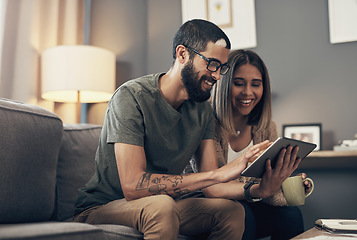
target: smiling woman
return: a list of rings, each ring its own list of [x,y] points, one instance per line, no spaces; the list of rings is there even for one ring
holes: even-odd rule
[[[255,52],[248,50],[236,50],[230,54],[228,61],[231,67],[231,68],[223,78],[222,81],[218,82],[212,93],[212,106],[222,127],[228,131],[235,132],[241,129],[236,129],[237,121],[233,119],[233,115],[236,110],[233,105],[234,103],[232,95],[236,95],[240,92],[239,96],[243,103],[250,105],[248,106],[254,105],[249,112],[240,114],[240,122],[245,122],[245,125],[256,125],[258,131],[260,131],[269,127],[271,120],[272,112],[270,79],[267,68],[262,60]],[[255,102],[252,104],[248,104],[251,99]]]
[[[217,118],[216,139],[216,150],[220,167],[233,161],[243,154],[251,146],[265,140],[274,141],[277,137],[276,123],[272,121],[272,115],[270,81],[267,69],[263,61],[255,52],[248,50],[238,50],[230,53],[228,63],[231,68],[213,88],[211,102]],[[268,181],[265,173],[261,179],[242,177],[236,179],[242,183],[242,194],[241,201],[245,208],[246,213],[245,232],[242,239],[252,239],[270,236],[274,239],[289,239],[302,232],[303,228],[302,217],[300,211],[297,207],[287,207],[287,203],[280,187],[270,193],[269,196],[263,199],[254,197],[253,185],[257,184],[261,192],[263,188],[270,190],[272,185],[282,186],[274,180]],[[307,185],[305,190],[308,191]]]
[[[261,74],[257,67],[247,63],[248,64],[243,65],[236,70],[233,77],[233,83],[231,92],[232,106],[233,115],[241,116],[247,116],[253,109],[258,103],[261,99],[263,94],[263,87]],[[235,126],[235,131],[241,131],[239,126]]]

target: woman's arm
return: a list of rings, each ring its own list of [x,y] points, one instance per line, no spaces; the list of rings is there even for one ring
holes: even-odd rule
[[[266,198],[271,196],[276,193],[279,189],[283,181],[291,175],[296,169],[301,160],[296,158],[297,156],[298,148],[287,147],[287,149],[283,149],[280,153],[274,170],[271,166],[270,160],[267,161],[265,173],[264,174],[261,183],[252,186],[250,191],[252,198]],[[244,199],[244,194],[243,183],[236,181],[231,181],[227,183],[218,184],[214,185],[202,190],[204,194],[208,197],[217,197],[233,199]],[[237,164],[242,161],[246,161],[254,156],[251,152],[255,145],[247,150],[242,156],[222,167],[219,169],[222,170],[229,169],[233,167]],[[207,163],[206,158],[199,158],[205,163],[200,167],[200,171],[208,171],[211,167],[209,163]]]

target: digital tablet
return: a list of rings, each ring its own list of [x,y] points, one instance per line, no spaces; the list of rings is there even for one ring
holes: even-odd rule
[[[302,159],[303,159],[316,148],[317,145],[312,143],[302,141],[284,137],[280,137],[270,146],[256,159],[240,174],[243,176],[261,178],[265,170],[266,166],[266,160],[271,159],[272,168],[274,168],[280,152],[283,148],[287,148],[289,145],[294,147],[299,145],[299,150],[297,156]]]

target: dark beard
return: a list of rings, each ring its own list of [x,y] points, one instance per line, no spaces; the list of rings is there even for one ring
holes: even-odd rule
[[[210,78],[210,77],[203,75],[198,81],[198,72],[194,72],[194,67],[191,60],[183,68],[181,72],[182,81],[183,81],[186,90],[190,99],[195,101],[198,102],[203,102],[209,99],[211,92],[202,90],[202,84],[205,80]]]

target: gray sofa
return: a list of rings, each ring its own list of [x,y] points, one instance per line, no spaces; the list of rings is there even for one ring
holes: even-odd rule
[[[98,239],[102,240],[119,239],[143,239],[142,234],[131,228],[118,225],[93,225],[71,222],[74,204],[77,194],[77,189],[83,186],[93,174],[95,163],[94,158],[101,129],[101,126],[86,124],[73,124],[69,125],[63,124],[58,116],[40,107],[0,98],[0,225],[0,239]],[[179,236],[178,239],[190,239],[184,236]]]

